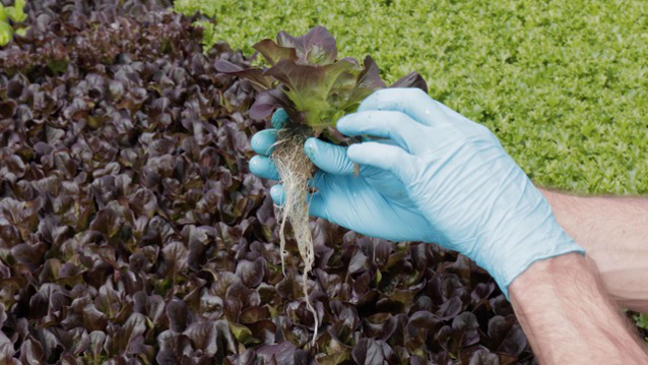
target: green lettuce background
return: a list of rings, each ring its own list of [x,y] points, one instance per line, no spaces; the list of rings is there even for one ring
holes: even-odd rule
[[[270,0],[181,0],[176,2],[176,10],[185,13],[201,12],[214,20],[206,23],[206,46],[223,39],[251,54],[251,45],[264,37],[272,37],[280,30],[299,35],[318,24],[327,27],[338,41],[340,55],[361,58],[368,53],[375,58],[387,82],[392,82],[412,70],[420,71],[430,86],[430,95],[494,131],[512,156],[537,183],[582,193],[644,193],[648,191],[646,155],[648,151],[648,9],[643,1],[596,1],[574,0],[544,1],[527,0],[469,1],[424,1]]]

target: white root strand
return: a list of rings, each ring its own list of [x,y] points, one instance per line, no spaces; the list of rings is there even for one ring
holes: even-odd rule
[[[286,196],[283,205],[280,209],[280,254],[282,265],[282,271],[285,276],[285,227],[287,220],[290,220],[301,257],[305,263],[302,278],[303,291],[308,310],[313,314],[315,323],[312,343],[313,347],[317,338],[319,323],[317,312],[310,302],[307,284],[308,275],[313,268],[314,260],[314,248],[309,223],[308,181],[311,177],[311,163],[303,151],[303,145],[304,139],[297,136],[278,142],[273,154],[273,158],[277,167]]]

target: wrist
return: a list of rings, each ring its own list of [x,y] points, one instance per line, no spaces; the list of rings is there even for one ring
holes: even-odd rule
[[[646,364],[646,354],[615,306],[611,303],[602,286],[596,269],[588,259],[578,254],[567,254],[544,260],[536,261],[509,286],[511,302],[517,317],[530,343],[539,362],[549,364],[597,363],[614,364]],[[588,341],[577,341],[586,338]]]
[[[509,261],[503,260],[494,269],[489,271],[508,300],[510,300],[509,287],[519,277],[527,273],[529,269],[539,262],[554,260],[563,256],[570,255],[574,255],[584,257],[586,251],[571,240],[559,243],[555,246],[549,246],[521,255],[512,255]]]
[[[509,285],[509,294],[512,301],[524,302],[528,300],[533,300],[540,293],[555,295],[559,295],[559,293],[564,287],[565,278],[569,276],[571,271],[587,269],[588,265],[584,256],[577,253],[566,254],[535,261]]]
[[[585,250],[574,242],[556,222],[554,218],[549,215],[544,219],[538,220],[536,224],[529,224],[523,230],[520,224],[502,228],[497,238],[478,244],[480,248],[488,247],[488,250],[481,250],[479,255],[475,261],[492,275],[508,300],[508,288],[516,278],[523,274],[536,263],[573,253],[584,256]]]

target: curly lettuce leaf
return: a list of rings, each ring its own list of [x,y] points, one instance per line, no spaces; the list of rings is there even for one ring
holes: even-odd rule
[[[325,128],[331,122],[322,118],[332,107],[329,98],[333,87],[339,79],[343,79],[353,75],[353,71],[357,68],[357,64],[347,58],[334,63],[326,65],[304,65],[298,64],[291,60],[284,60],[265,72],[266,75],[274,78],[282,84],[282,90],[292,102],[296,111],[300,112],[302,116],[299,121],[317,130]]]
[[[257,90],[261,91],[269,89],[273,87],[273,80],[264,75],[262,70],[258,68],[244,68],[238,65],[236,65],[226,60],[217,60],[215,64],[216,71],[235,76],[243,77],[249,80]]]
[[[283,31],[278,33],[276,42],[270,39],[265,39],[255,44],[253,48],[258,51],[272,67],[282,61],[290,60],[300,65],[327,65],[332,64],[336,61],[337,55],[336,41],[324,27],[318,26],[311,29],[307,34],[300,37],[294,37]]]
[[[249,113],[255,119],[265,119],[277,108],[286,109],[292,123],[306,125],[313,129],[316,136],[323,132],[333,140],[337,140],[335,130],[335,122],[344,115],[355,111],[363,99],[376,90],[387,87],[380,77],[380,71],[374,60],[368,55],[361,66],[354,58],[337,59],[336,41],[325,28],[317,26],[301,37],[294,37],[282,31],[277,36],[277,42],[266,38],[253,46],[264,58],[270,68],[243,68],[220,59],[216,64],[217,71],[246,78],[261,92],[257,97]],[[417,73],[411,73],[395,83],[392,87],[418,87],[428,91],[425,82]]]
[[[269,39],[264,39],[253,46],[254,49],[258,51],[271,66],[273,66],[279,62],[283,60],[290,60],[297,61],[298,58],[296,50],[292,48],[288,48],[277,45],[278,44]]]
[[[378,66],[370,56],[367,56],[363,63],[363,68],[359,69],[357,73],[352,75],[348,74],[344,77],[340,77],[332,87],[328,97],[329,102],[333,108],[332,110],[333,114],[326,116],[332,121],[336,121],[341,117],[346,114],[354,112],[362,101],[368,96],[376,90],[386,87],[385,83],[381,80]]]
[[[299,37],[294,37],[283,31],[279,32],[277,36],[277,42],[280,47],[287,48],[291,48],[295,50],[298,64],[314,64],[325,65],[334,63],[337,57],[336,41],[330,33],[323,26],[316,26],[309,31],[306,35]]]

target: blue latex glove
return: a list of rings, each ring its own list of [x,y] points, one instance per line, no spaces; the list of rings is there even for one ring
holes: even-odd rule
[[[360,166],[360,175],[354,178],[354,163],[346,157],[347,148],[330,144],[311,137],[305,144],[305,152],[319,170],[314,176],[312,184],[319,191],[311,196],[310,207],[310,215],[323,218],[362,234],[397,241],[419,241],[434,242],[433,233],[425,217],[413,208],[414,204],[409,198],[403,185],[391,172],[369,166]],[[284,125],[288,117],[284,110],[279,110],[272,116],[272,123],[275,128],[261,131],[254,135],[251,141],[251,148],[259,154],[250,160],[250,171],[260,177],[277,180],[279,176],[276,167],[270,158],[272,147],[276,140],[277,130]],[[275,185],[269,190],[275,203],[281,205],[284,197],[283,186]]]
[[[371,141],[350,146],[345,156],[339,157],[329,153],[324,158],[323,153],[314,157],[332,164],[358,163],[362,166],[360,178],[368,168],[393,174],[412,205],[400,204],[411,215],[425,217],[429,233],[418,236],[421,241],[434,242],[468,256],[492,274],[506,295],[509,284],[535,261],[572,252],[585,252],[570,239],[556,221],[546,200],[502,147],[496,137],[486,128],[469,120],[416,89],[386,89],[375,92],[362,103],[357,112],[338,120],[337,129],[348,136],[369,135],[391,139],[395,145]],[[350,190],[341,198],[348,201],[346,208],[353,211],[344,215],[357,215],[357,220],[346,220],[344,226],[355,231],[357,221],[371,219],[383,213],[376,210],[367,211],[356,208],[356,191]],[[367,189],[373,189],[389,208],[395,203],[378,184],[368,184]],[[336,222],[339,207],[327,204],[328,219]],[[403,230],[396,221],[387,221],[381,232],[391,229]],[[335,183],[330,182],[315,195],[325,196],[332,193],[325,188]],[[275,188],[274,197],[280,200],[280,188]],[[362,233],[381,237],[378,231]],[[331,201],[336,199],[319,197],[320,201]]]

